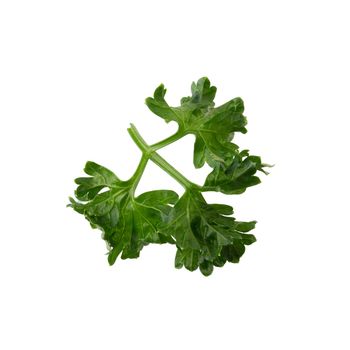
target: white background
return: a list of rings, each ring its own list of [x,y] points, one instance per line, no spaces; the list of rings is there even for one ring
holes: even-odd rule
[[[0,1],[0,96],[1,208],[0,264],[1,268],[0,349],[217,349],[349,349],[349,242],[349,95],[350,89],[349,12],[346,1],[62,1]],[[217,104],[240,95],[245,101],[249,133],[236,139],[238,144],[276,165],[261,185],[251,188],[242,196],[207,195],[207,200],[233,204],[237,219],[259,221],[255,232],[258,242],[248,248],[240,264],[229,264],[206,279],[200,273],[173,269],[175,246],[146,246],[137,260],[118,261],[112,268],[108,266],[104,242],[82,217],[64,206],[75,187],[73,179],[81,175],[85,161],[92,160],[108,167],[125,179],[132,174],[141,154],[125,132],[130,122],[134,122],[149,143],[155,142],[175,131],[175,125],[167,124],[147,110],[144,101],[162,81],[168,89],[168,101],[175,104],[190,92],[190,82],[207,75],[218,88]],[[193,138],[189,136],[160,153],[196,183],[202,182],[208,169],[194,170],[192,164]],[[162,171],[150,164],[139,190],[170,188],[181,191],[180,187]]]

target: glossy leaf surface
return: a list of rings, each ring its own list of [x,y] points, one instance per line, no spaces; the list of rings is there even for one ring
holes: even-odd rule
[[[247,120],[244,114],[244,104],[242,99],[238,97],[216,107],[214,101],[217,91],[216,87],[211,85],[208,78],[204,77],[191,85],[191,96],[183,97],[179,106],[173,107],[168,104],[165,98],[166,90],[163,83],[156,89],[153,96],[146,99],[146,104],[151,111],[168,122],[176,122],[179,127],[176,133],[152,145],[148,145],[132,123],[128,131],[130,136],[142,153],[139,165],[129,180],[123,182],[110,170],[94,162],[87,162],[84,171],[89,176],[76,178],[75,199],[71,198],[69,206],[86,218],[93,228],[102,230],[102,237],[107,243],[109,264],[113,265],[119,256],[123,259],[139,257],[141,250],[150,243],[168,243],[176,245],[175,267],[193,271],[199,269],[204,276],[211,275],[215,267],[222,267],[227,262],[238,264],[247,246],[255,242],[255,236],[248,233],[255,228],[256,221],[245,222],[236,220],[233,216],[233,208],[225,204],[208,204],[201,192],[215,191],[230,195],[243,193],[248,188],[260,183],[260,179],[257,175],[259,171],[267,174],[264,168],[270,165],[262,163],[261,158],[249,154],[248,150],[242,150],[232,141],[236,132],[246,133]],[[157,151],[189,134],[194,134],[193,163],[196,168],[200,168],[206,163],[212,168],[202,187],[188,179],[164,159]],[[180,184],[185,190],[181,198],[172,190],[154,190],[135,196],[135,192],[148,161],[151,161]]]
[[[171,236],[159,232],[159,226],[164,222],[168,215],[171,208],[169,204],[174,204],[177,200],[178,196],[175,192],[168,190],[159,190],[144,193],[134,199],[130,183],[121,181],[109,170],[95,163],[88,162],[85,168],[86,173],[92,177],[79,178],[75,181],[79,185],[76,191],[76,196],[79,201],[71,200],[71,205],[78,213],[83,214],[90,223],[93,228],[99,228],[103,233],[103,237],[107,242],[111,249],[108,259],[110,264],[114,263],[120,253],[122,259],[138,257],[142,248],[149,243],[173,243]],[[107,191],[100,192],[103,188]]]
[[[154,96],[146,99],[146,103],[150,110],[162,118],[167,122],[171,121],[175,121],[179,124],[179,128],[186,134],[194,134],[196,138],[194,149],[193,161],[196,168],[201,168],[206,161],[210,166],[214,166],[218,163],[227,164],[229,163],[238,147],[231,142],[235,132],[246,133],[246,127],[247,122],[246,118],[243,114],[244,110],[244,104],[242,98],[235,98],[218,107],[214,107],[214,100],[216,92],[216,87],[210,85],[209,79],[205,77],[200,79],[197,83],[193,83],[191,88],[192,96],[181,98],[181,106],[175,107],[169,106],[165,99],[166,90],[162,84],[154,91]]]
[[[213,270],[213,265],[222,266],[226,261],[237,262],[245,250],[244,246],[255,242],[255,236],[246,233],[255,227],[255,221],[249,222],[240,222],[235,220],[231,215],[233,211],[232,207],[226,205],[216,204],[207,204],[202,195],[196,191],[186,191],[170,212],[169,221],[164,227],[165,231],[169,231],[174,237],[178,249],[176,254],[175,265],[178,268],[185,266],[188,270],[193,271],[199,267],[201,271],[204,275],[209,275]]]

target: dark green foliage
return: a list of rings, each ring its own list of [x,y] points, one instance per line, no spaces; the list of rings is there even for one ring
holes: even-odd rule
[[[254,156],[250,156],[247,150],[241,151],[242,152],[237,151],[230,163],[226,166],[219,164],[216,165],[213,170],[207,177],[203,189],[218,191],[228,194],[241,194],[249,187],[259,184],[261,182],[256,173],[259,171],[267,173],[263,168],[270,165],[262,164],[260,157]]]
[[[80,203],[71,198],[71,206],[79,213],[84,215],[93,228],[98,228],[103,232],[103,237],[106,241],[111,249],[108,259],[112,265],[121,252],[121,259],[132,258],[137,258],[142,248],[149,243],[175,243],[170,234],[159,232],[159,227],[167,218],[171,209],[170,204],[176,203],[178,196],[175,192],[167,190],[159,190],[144,193],[134,199],[131,189],[132,183],[120,181],[112,172],[101,166],[95,163],[88,162],[84,171],[93,177],[80,178],[76,179],[76,183],[79,184],[75,194]],[[106,191],[99,193],[102,189],[108,189]]]
[[[238,262],[245,249],[244,246],[255,242],[255,236],[246,233],[255,227],[255,221],[251,222],[238,222],[234,218],[229,216],[233,212],[233,208],[225,205],[211,204],[207,204],[200,192],[194,191],[186,191],[175,205],[169,216],[169,221],[165,226],[165,231],[170,231],[175,239],[178,251],[177,250],[175,266],[179,268],[183,266],[192,271],[199,267],[203,274],[210,274],[213,269],[213,265],[218,265],[222,266],[226,261],[234,262]],[[236,253],[237,261],[230,260],[231,255]],[[233,252],[230,256],[225,248],[229,248]]]
[[[180,107],[170,107],[167,103],[164,98],[166,91],[162,84],[155,90],[153,98],[147,98],[146,103],[150,110],[167,121],[175,121],[179,124],[179,128],[186,134],[194,134],[196,138],[194,150],[194,164],[196,168],[202,167],[206,161],[211,167],[219,163],[227,166],[239,147],[231,142],[235,132],[247,133],[246,127],[247,122],[246,118],[243,114],[244,108],[244,104],[241,98],[237,98],[233,99],[219,107],[214,108],[214,99],[216,92],[216,88],[210,86],[210,81],[206,78],[201,78],[197,84],[192,83],[192,96],[182,98]]]
[[[224,204],[208,204],[201,193],[207,191],[218,191],[228,194],[242,194],[248,187],[261,183],[256,171],[265,172],[263,168],[268,165],[262,163],[260,157],[249,155],[247,150],[240,151],[238,146],[232,142],[235,132],[246,133],[247,120],[243,114],[244,106],[242,99],[236,98],[218,107],[214,106],[216,88],[212,86],[207,78],[201,78],[197,83],[193,83],[191,89],[192,95],[181,99],[180,107],[170,107],[164,98],[166,90],[162,84],[155,90],[153,98],[147,98],[146,103],[150,110],[167,121],[176,121],[179,126],[178,132],[171,137],[150,146],[144,141],[133,125],[128,130],[132,138],[143,153],[139,166],[132,177],[127,181],[122,181],[111,171],[93,162],[87,162],[84,170],[88,177],[80,177],[75,180],[78,186],[75,192],[76,199],[71,198],[69,206],[82,215],[89,221],[92,227],[100,229],[109,248],[108,261],[112,266],[120,254],[122,259],[137,258],[145,245],[152,243],[168,243],[176,245],[175,268],[184,267],[191,271],[198,269],[206,276],[212,274],[214,266],[221,267],[227,262],[238,263],[245,250],[245,246],[255,242],[255,237],[247,232],[255,228],[255,221],[241,222],[232,217],[233,208]],[[193,162],[197,169],[207,163],[213,168],[203,186],[196,185],[187,179],[162,158],[156,151],[188,134],[195,134]],[[147,192],[135,197],[134,192],[149,159],[153,161],[183,186],[186,192],[180,197],[174,192],[169,190],[159,190]]]

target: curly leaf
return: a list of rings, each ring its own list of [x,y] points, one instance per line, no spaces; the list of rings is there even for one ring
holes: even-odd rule
[[[195,141],[193,161],[196,168],[201,168],[206,161],[212,168],[218,163],[226,165],[230,162],[237,148],[237,146],[231,142],[235,132],[247,133],[245,126],[247,122],[246,118],[243,114],[244,108],[244,104],[241,98],[235,98],[214,109],[214,100],[216,92],[216,87],[210,85],[209,79],[205,77],[192,84],[192,96],[182,98],[180,107],[173,107],[169,106],[165,99],[166,90],[162,84],[155,91],[154,96],[146,99],[146,103],[150,110],[167,121],[176,121],[184,134],[194,134],[196,138]]]
[[[256,185],[260,183],[260,178],[256,175],[257,171],[266,172],[263,168],[269,166],[269,165],[262,163],[260,157],[249,155],[247,149],[239,153],[237,152],[231,163],[226,167],[219,164],[213,170],[207,177],[204,186],[204,190],[210,190],[219,191],[228,194],[241,194],[249,187]]]
[[[103,239],[106,240],[111,249],[108,258],[109,263],[112,265],[120,254],[122,259],[131,258],[137,258],[142,248],[149,243],[174,243],[172,237],[159,230],[160,225],[165,222],[171,209],[170,205],[175,203],[179,196],[175,192],[168,190],[161,190],[146,192],[135,198],[130,190],[131,188],[131,183],[121,181],[109,170],[95,163],[88,162],[85,168],[85,172],[92,177],[79,178],[75,181],[79,184],[76,194],[78,201],[71,198],[71,202],[70,206],[79,213],[85,216],[93,228],[99,228],[103,233]],[[106,192],[100,192],[105,188]]]
[[[199,267],[204,276],[212,273],[214,265],[221,266],[227,261],[232,262],[237,262],[245,250],[244,246],[255,242],[255,236],[246,233],[255,227],[255,221],[249,222],[238,222],[233,217],[227,216],[233,213],[232,207],[226,205],[214,204],[207,204],[201,193],[193,191],[186,191],[173,208],[170,213],[168,222],[162,227],[166,232],[170,232],[176,242],[177,248],[177,252],[175,260],[175,267],[180,268],[183,266],[191,271],[195,270]],[[232,259],[233,253],[227,254],[233,250],[236,252],[237,259]]]

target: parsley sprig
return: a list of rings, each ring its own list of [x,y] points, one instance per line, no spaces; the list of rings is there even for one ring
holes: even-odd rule
[[[108,247],[108,261],[112,265],[120,255],[122,259],[139,257],[141,249],[151,243],[167,243],[176,245],[175,268],[185,267],[192,272],[198,268],[206,277],[212,273],[214,266],[221,267],[227,262],[238,263],[247,246],[257,240],[249,232],[255,227],[256,221],[245,222],[237,221],[233,216],[233,207],[223,204],[208,204],[201,193],[208,191],[217,191],[227,194],[241,194],[249,187],[260,183],[257,171],[267,173],[264,168],[270,166],[261,162],[260,157],[249,155],[248,150],[239,150],[238,146],[232,142],[235,132],[246,133],[247,118],[243,115],[244,107],[243,100],[237,97],[218,107],[213,104],[217,88],[210,85],[208,78],[204,77],[193,83],[191,96],[182,98],[180,106],[176,107],[169,106],[165,99],[166,90],[162,84],[155,91],[153,97],[146,98],[146,104],[150,110],[167,122],[174,121],[178,124],[178,131],[171,136],[149,146],[132,123],[128,131],[131,137],[142,153],[139,164],[135,172],[129,180],[123,182],[111,171],[93,162],[87,162],[84,170],[88,177],[81,177],[74,180],[78,186],[75,192],[76,199],[70,198],[70,206],[77,212],[85,216],[92,226],[101,230]],[[206,163],[212,168],[203,185],[196,184],[188,179],[158,154],[158,150],[182,138],[188,134],[195,134],[193,161],[195,167],[200,168]],[[153,162],[183,186],[184,192],[180,198],[173,190],[154,190],[135,196],[137,186],[149,161]]]

